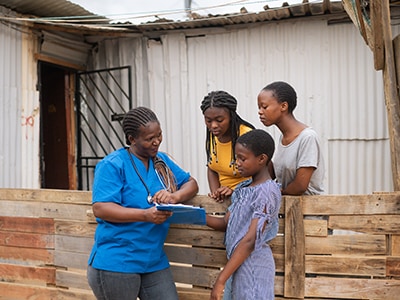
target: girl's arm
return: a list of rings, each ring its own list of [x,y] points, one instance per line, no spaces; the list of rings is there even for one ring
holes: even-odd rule
[[[207,168],[207,175],[209,187],[211,193],[215,192],[220,186],[219,178],[218,173],[217,173],[209,168]]]
[[[212,290],[210,299],[220,299],[225,284],[227,280],[251,254],[255,247],[258,219],[253,219],[246,234],[243,238],[238,244],[231,257],[224,268],[218,276]]]
[[[206,222],[207,226],[208,226],[214,229],[214,230],[226,232],[227,225],[229,218],[230,214],[231,213],[227,212],[224,217],[218,217],[214,216],[206,215]]]

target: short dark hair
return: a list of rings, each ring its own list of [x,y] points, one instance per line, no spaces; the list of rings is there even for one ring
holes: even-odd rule
[[[246,148],[253,152],[256,157],[262,154],[266,154],[268,157],[268,162],[270,161],[274,153],[275,149],[275,143],[271,135],[267,132],[261,129],[255,129],[242,135],[238,138],[237,143],[242,145]]]
[[[122,125],[126,140],[127,145],[130,145],[129,136],[137,138],[139,134],[139,128],[145,125],[150,122],[155,122],[160,123],[156,115],[153,111],[148,108],[144,107],[136,107],[127,112],[124,117]]]
[[[266,86],[261,90],[266,91],[272,91],[273,95],[277,100],[280,103],[287,102],[288,104],[288,110],[291,114],[293,112],[297,105],[297,96],[296,92],[292,86],[285,82],[281,81],[278,81],[271,83]]]

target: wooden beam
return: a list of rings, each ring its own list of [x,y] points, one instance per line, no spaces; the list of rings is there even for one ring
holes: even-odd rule
[[[65,77],[65,100],[66,122],[66,127],[67,135],[66,133],[67,143],[67,150],[68,170],[69,190],[75,190],[78,188],[77,183],[78,182],[76,156],[75,157],[76,149],[76,145],[75,140],[76,134],[76,130],[75,123],[76,125],[74,105],[75,85],[75,77],[77,75],[70,72],[66,72]]]
[[[374,66],[376,70],[383,70],[385,61],[384,54],[383,28],[382,19],[382,0],[370,0],[370,7],[371,5],[370,14],[371,24],[373,39],[373,50],[374,60]]]
[[[300,197],[285,197],[285,270],[284,293],[284,297],[304,298],[305,286],[305,238],[302,209],[302,201]]]
[[[356,9],[357,15],[358,26],[361,34],[367,44],[370,45],[367,35],[366,30],[366,25],[364,21],[364,19],[361,8],[361,4],[360,0],[355,0]]]
[[[387,112],[390,142],[392,173],[394,190],[399,192],[400,188],[400,107],[398,89],[397,78],[395,66],[395,62],[390,19],[390,11],[389,0],[382,0],[382,16],[383,36],[385,52],[385,66],[383,70],[384,85],[384,89]]]
[[[80,71],[84,71],[86,70],[86,66],[68,62],[64,60],[37,53],[34,56],[36,60],[47,62],[61,66],[73,69]]]
[[[373,52],[374,51],[373,44],[373,37],[371,27],[367,24],[365,23],[363,15],[361,14],[361,10],[359,9],[355,6],[353,4],[354,1],[350,0],[342,0],[344,8],[347,13],[355,26],[358,28],[366,43],[370,48]],[[359,4],[359,0],[355,2]]]

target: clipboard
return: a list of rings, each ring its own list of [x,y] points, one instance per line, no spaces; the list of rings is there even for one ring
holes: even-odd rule
[[[171,217],[169,217],[167,221],[171,224],[189,224],[202,225],[206,225],[206,213],[204,208],[197,207],[189,205],[179,204],[158,204],[156,206],[157,210],[164,211],[172,211],[173,213]]]

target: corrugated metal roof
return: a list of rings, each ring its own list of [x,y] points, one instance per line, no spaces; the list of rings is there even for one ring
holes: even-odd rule
[[[242,13],[238,13],[219,15],[212,15],[202,16],[197,14],[193,14],[191,19],[184,21],[176,21],[165,19],[160,19],[155,21],[133,26],[132,29],[138,29],[142,31],[151,31],[168,30],[189,29],[211,27],[220,27],[232,25],[248,24],[253,23],[286,19],[293,18],[325,15],[332,14],[345,14],[347,15],[341,1],[336,1],[324,0],[318,3],[310,3],[306,0],[303,3],[291,5],[284,3],[282,7],[274,8],[264,7],[265,10],[260,12],[246,12],[245,8]],[[126,23],[120,26],[129,27]]]
[[[102,16],[95,15],[78,5],[66,0],[0,0],[0,4],[17,12],[23,14],[32,14],[38,17],[29,21],[40,23],[44,26],[57,26],[61,31],[63,27],[69,30],[74,28],[83,31],[88,35],[97,35],[102,32],[110,30],[115,33],[121,30],[125,34],[129,33],[142,34],[149,34],[153,35],[165,31],[216,28],[221,28],[233,26],[272,21],[278,21],[308,17],[315,17],[322,16],[332,21],[340,22],[351,21],[346,12],[341,1],[333,0],[323,0],[316,2],[313,0],[305,0],[301,3],[289,5],[285,2],[281,7],[269,8],[268,5],[264,6],[264,11],[256,12],[248,12],[244,6],[239,13],[220,14],[214,15],[210,14],[203,16],[193,12],[188,20],[172,20],[163,18],[145,23],[139,24],[133,24],[129,22],[121,23],[109,23],[110,20]],[[391,17],[392,19],[400,17],[400,11],[399,0],[390,0]],[[69,17],[77,16],[78,18],[66,18],[66,22],[60,22],[60,19],[51,21],[50,17]],[[43,17],[50,18],[44,20],[39,17]],[[93,18],[86,18],[88,16],[93,16]],[[366,7],[366,11],[370,8]],[[79,18],[85,16],[85,18]]]
[[[65,0],[4,0],[0,0],[0,5],[8,8],[17,12],[21,14],[38,16],[43,17],[54,17],[77,16],[97,16],[80,6],[69,1]]]

